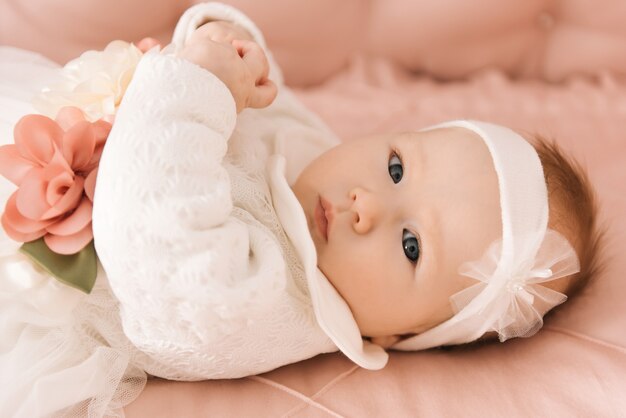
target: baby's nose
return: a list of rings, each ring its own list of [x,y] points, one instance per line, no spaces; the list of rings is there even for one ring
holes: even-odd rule
[[[360,187],[356,187],[349,191],[349,196],[351,200],[350,210],[354,215],[352,222],[353,227],[356,232],[362,234],[369,232],[376,222],[380,212],[380,205],[374,194]]]

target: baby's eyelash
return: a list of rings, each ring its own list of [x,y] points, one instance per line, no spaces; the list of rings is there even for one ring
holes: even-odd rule
[[[393,147],[392,146],[390,157],[395,155],[396,156],[397,156],[401,163],[404,169],[404,163],[402,155],[398,149]]]
[[[419,234],[414,232],[410,229],[404,228],[402,235],[402,243],[405,250],[405,254],[407,258],[414,266],[418,264],[421,259],[422,246],[421,239]],[[416,242],[416,248],[417,254],[415,260],[411,259],[406,253],[405,240],[408,238],[414,238]]]
[[[387,169],[389,176],[392,180],[394,184],[398,184],[402,180],[404,173],[404,165],[400,154],[396,148],[392,148],[388,156],[387,165]]]

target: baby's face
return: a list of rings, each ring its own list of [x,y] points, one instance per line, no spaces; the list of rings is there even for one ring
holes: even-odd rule
[[[318,256],[318,266],[350,307],[362,335],[372,337],[385,337],[422,332],[453,316],[449,296],[477,282],[458,274],[457,270],[461,263],[479,258],[491,242],[501,236],[501,219],[497,178],[489,152],[483,141],[473,132],[460,128],[445,128],[424,132],[381,135],[345,142],[323,154],[306,167],[294,185],[293,190],[304,209]]]

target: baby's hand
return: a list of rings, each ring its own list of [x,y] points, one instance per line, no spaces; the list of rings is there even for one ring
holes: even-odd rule
[[[246,35],[250,37],[245,30],[241,29],[243,34],[228,30],[226,26],[212,24],[226,22],[210,22],[197,29],[188,40],[179,54],[179,57],[186,59],[210,71],[222,81],[229,89],[235,100],[238,113],[246,107],[259,108],[265,107],[272,103],[277,93],[276,85],[268,79],[269,65],[263,49],[256,43],[248,39],[237,39],[237,37]]]

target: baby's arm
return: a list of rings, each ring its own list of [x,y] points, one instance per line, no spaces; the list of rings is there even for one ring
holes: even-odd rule
[[[243,42],[237,47],[191,36],[189,49],[179,50],[180,58],[148,52],[140,62],[118,112],[100,162],[93,215],[93,225],[96,248],[112,289],[120,302],[120,311],[126,335],[140,349],[165,366],[158,371],[160,376],[177,379],[191,379],[239,376],[248,372],[229,365],[228,370],[220,370],[217,364],[238,364],[232,353],[214,353],[219,342],[246,326],[246,318],[261,316],[281,291],[286,274],[281,252],[274,238],[234,217],[228,172],[222,163],[236,119],[236,111],[246,105],[264,106],[272,101],[271,84],[265,81],[267,65],[263,65],[262,54],[251,44]]]

